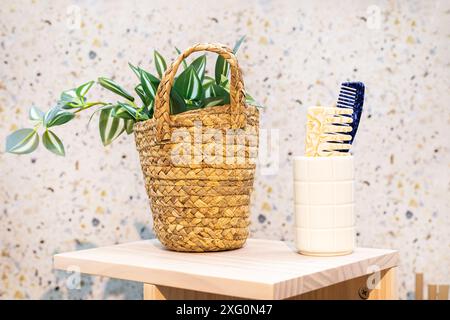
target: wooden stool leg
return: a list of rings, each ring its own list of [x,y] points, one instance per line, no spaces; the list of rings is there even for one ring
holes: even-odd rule
[[[423,300],[423,273],[416,273],[415,286],[415,299],[418,300]]]
[[[396,276],[397,268],[395,267],[383,271],[382,274],[382,278],[381,280],[379,292],[377,293],[378,297],[373,299],[382,300],[397,300],[398,298],[398,293],[397,280]]]
[[[143,299],[146,300],[165,300],[164,296],[161,294],[156,285],[148,284],[144,283],[143,286]]]
[[[433,284],[428,284],[428,300],[436,300],[437,298],[437,286]]]
[[[367,282],[370,275],[357,278],[342,282],[297,296],[289,299],[300,300],[334,300],[338,299],[349,300],[391,300],[398,299],[396,280],[396,267],[381,271],[380,280],[378,284],[378,288],[371,290],[367,288]]]
[[[449,290],[449,285],[439,285],[438,288],[438,295],[437,299],[440,300],[448,300]]]

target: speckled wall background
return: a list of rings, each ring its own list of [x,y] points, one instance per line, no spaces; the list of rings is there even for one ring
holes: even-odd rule
[[[54,104],[59,92],[100,76],[111,76],[128,88],[134,87],[135,78],[127,66],[128,61],[147,66],[151,63],[151,52],[155,48],[171,59],[175,58],[174,46],[185,48],[197,42],[216,41],[232,45],[239,36],[246,34],[247,39],[238,55],[249,91],[267,106],[261,116],[262,128],[279,129],[278,169],[271,175],[258,174],[252,212],[252,236],[293,241],[292,157],[303,153],[305,111],[308,105],[331,104],[335,101],[340,81],[357,79],[366,82],[367,98],[359,133],[353,149],[356,158],[358,246],[397,248],[402,253],[399,274],[400,298],[413,298],[414,272],[423,270],[427,282],[449,283],[450,146],[449,69],[450,1],[219,1],[1,1],[0,13],[0,136],[2,141],[11,130],[28,125],[26,111],[33,104],[45,109]],[[150,214],[133,137],[123,137],[105,149],[101,144],[96,123],[87,128],[88,113],[56,131],[66,144],[66,158],[57,157],[42,149],[26,157],[0,153],[0,298],[33,299],[76,298],[141,298],[141,286],[135,283],[85,276],[80,290],[68,290],[66,283],[67,274],[52,271],[52,255],[58,252],[151,238]],[[113,97],[97,87],[91,94],[100,98]],[[80,21],[75,15],[79,9]]]

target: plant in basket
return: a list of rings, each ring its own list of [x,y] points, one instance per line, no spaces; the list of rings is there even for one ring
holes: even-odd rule
[[[74,119],[79,112],[96,108],[89,121],[99,113],[99,132],[103,144],[108,145],[123,133],[134,134],[153,215],[153,227],[158,238],[167,248],[179,251],[214,251],[238,248],[244,244],[248,234],[250,193],[252,189],[258,145],[259,106],[251,96],[245,93],[241,72],[235,54],[244,38],[240,38],[233,50],[219,44],[198,44],[179,54],[178,58],[169,66],[161,54],[154,52],[156,75],[136,66],[128,64],[140,82],[133,88],[140,102],[127,90],[111,79],[102,77],[96,83],[121,97],[117,102],[89,101],[87,95],[95,82],[91,81],[62,93],[56,105],[45,112],[34,106],[29,110],[29,117],[33,124],[33,128],[19,129],[6,138],[6,152],[18,154],[26,154],[36,150],[40,139],[38,132],[42,127],[41,141],[48,150],[58,155],[65,155],[64,144],[53,131],[55,127],[65,124]],[[218,53],[214,77],[209,77],[206,72],[206,55],[201,55],[188,64],[186,60],[189,55],[200,50]],[[184,70],[176,77],[177,70],[181,64]],[[173,161],[180,154],[185,161]]]

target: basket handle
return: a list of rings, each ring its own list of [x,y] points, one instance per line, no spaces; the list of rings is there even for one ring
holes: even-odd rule
[[[198,44],[191,47],[184,51],[166,70],[162,78],[155,97],[155,108],[154,116],[156,123],[156,142],[166,141],[171,139],[170,132],[170,92],[173,85],[175,76],[178,68],[184,59],[194,52],[203,51],[207,51],[214,52],[222,56],[230,65],[231,76],[230,87],[230,105],[231,127],[234,129],[243,128],[246,122],[245,112],[244,114],[245,98],[244,85],[240,69],[236,58],[231,49],[221,44]]]

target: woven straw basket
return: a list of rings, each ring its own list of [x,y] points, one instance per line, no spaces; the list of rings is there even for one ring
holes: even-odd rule
[[[135,123],[134,128],[137,148],[145,180],[146,190],[150,200],[153,217],[153,227],[157,237],[164,246],[172,250],[196,252],[228,250],[242,247],[248,235],[250,194],[252,192],[258,146],[259,113],[255,106],[245,106],[244,85],[236,57],[228,47],[216,44],[198,44],[188,49],[178,57],[166,71],[157,90],[154,116],[151,120]],[[193,110],[170,116],[170,93],[178,67],[187,56],[196,51],[210,51],[221,55],[230,65],[231,74],[230,87],[230,104]],[[173,153],[177,150],[187,150],[193,154],[192,161],[174,161]],[[180,142],[174,139],[172,133],[181,131],[187,134],[188,139]],[[198,158],[198,150],[215,150],[208,159]],[[233,138],[228,141],[218,139],[217,133]],[[200,134],[201,140],[196,139]]]

